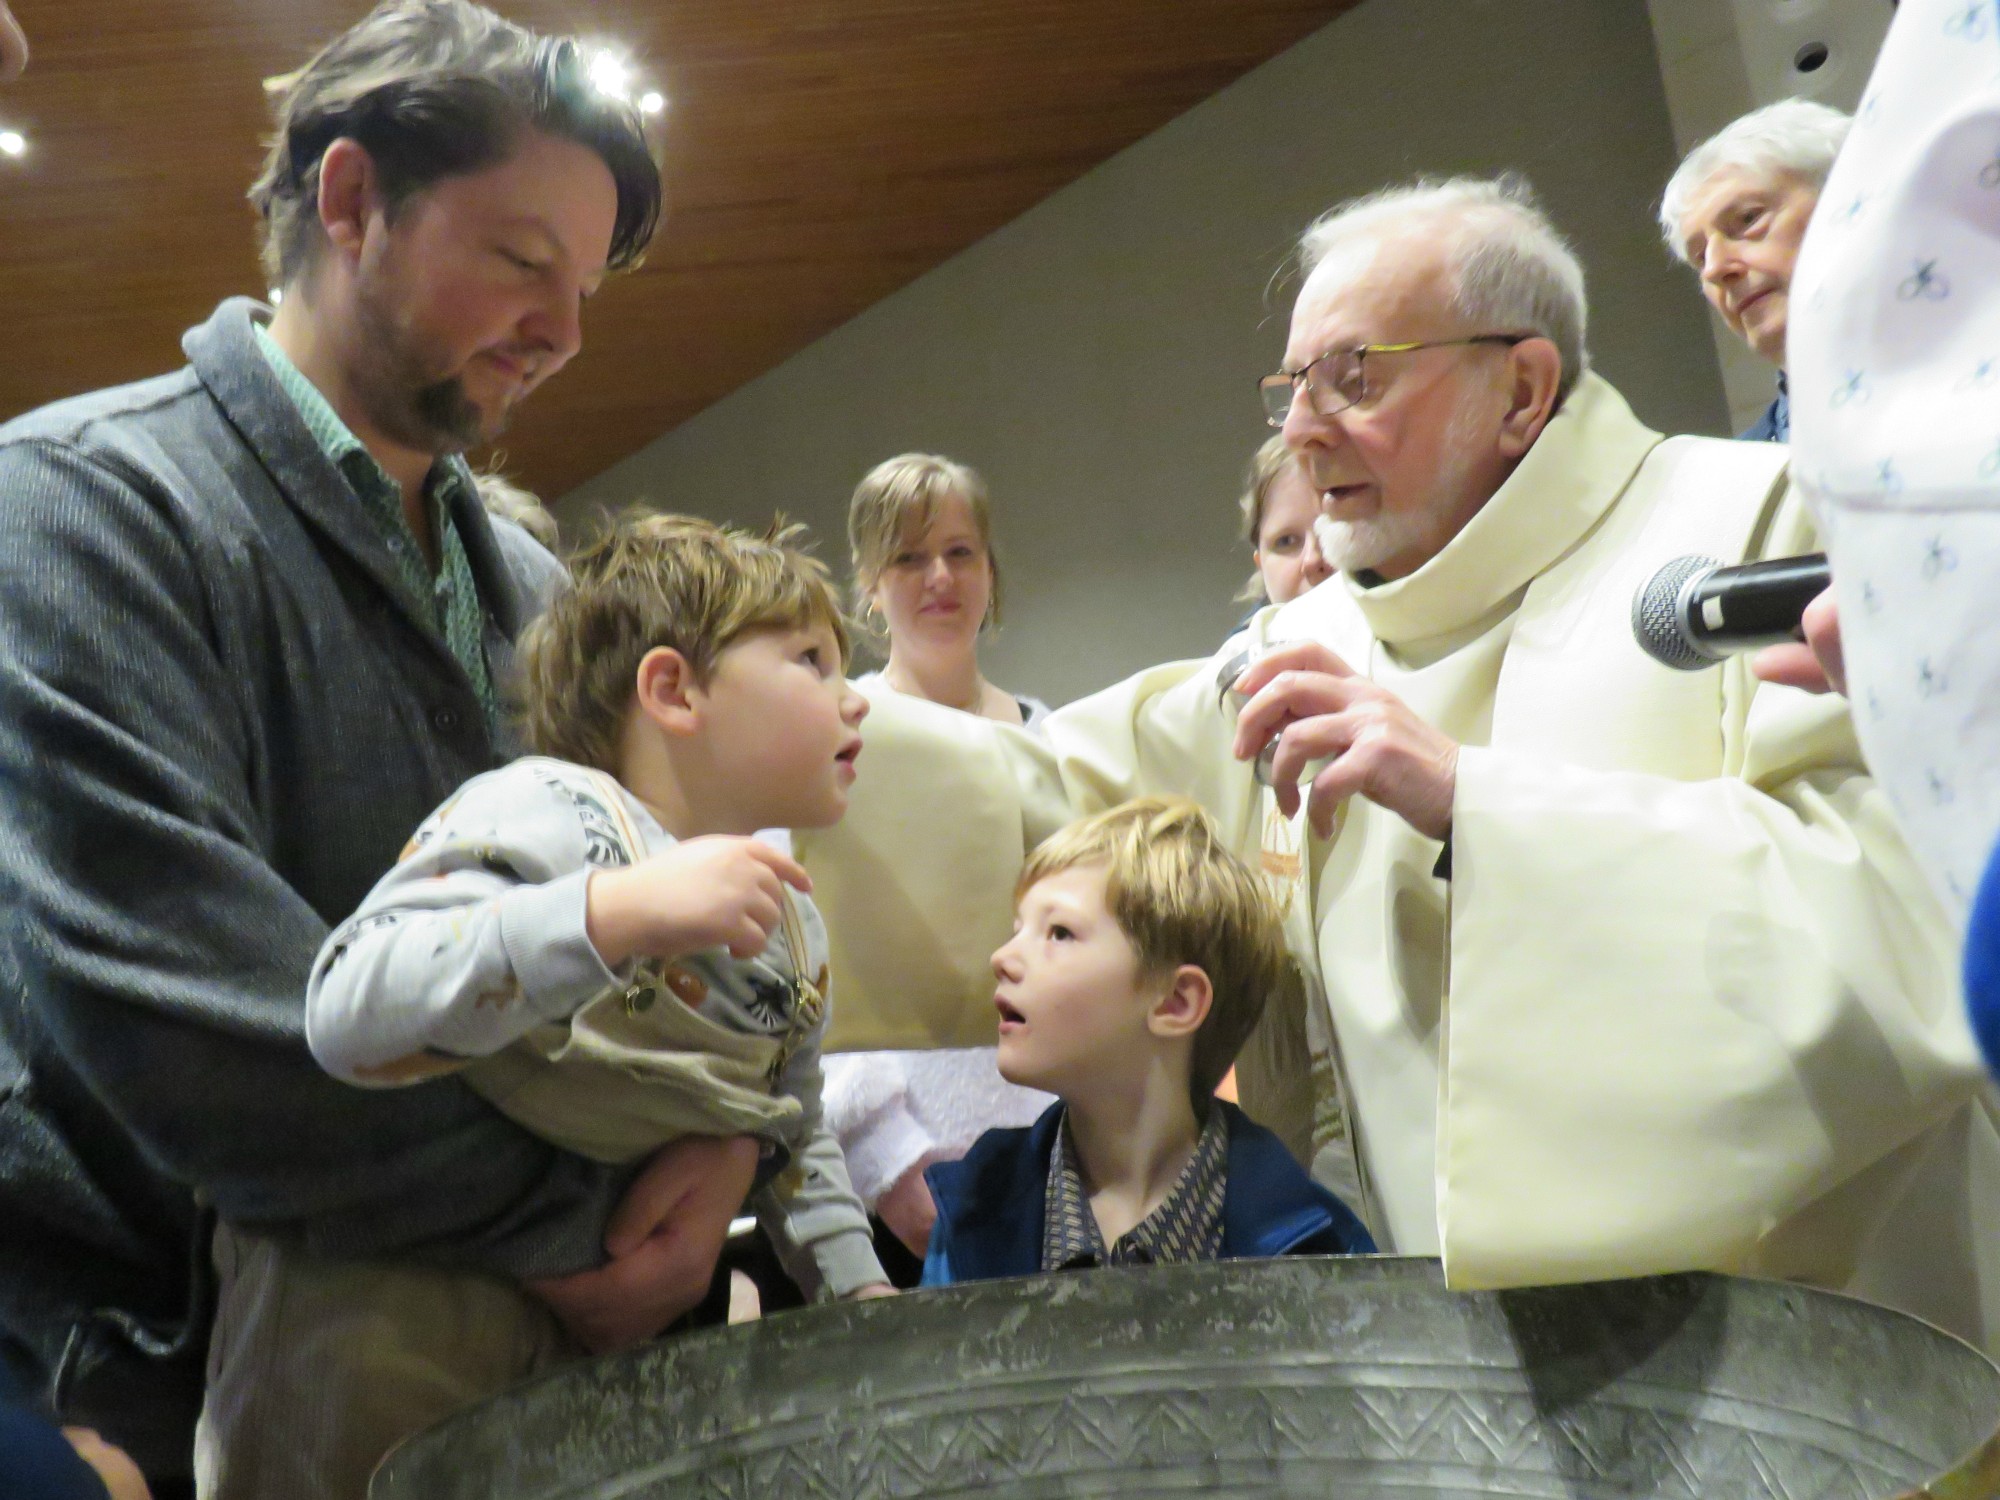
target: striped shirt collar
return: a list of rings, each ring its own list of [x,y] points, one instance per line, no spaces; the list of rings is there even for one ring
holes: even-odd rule
[[[484,610],[462,538],[452,516],[454,501],[475,486],[463,457],[452,453],[434,460],[425,484],[438,551],[438,567],[433,574],[404,515],[401,489],[263,325],[251,319],[257,345],[315,441],[351,486],[366,516],[388,550],[403,584],[467,675],[491,731],[499,725],[500,707],[483,646]]]
[[[1213,1261],[1221,1256],[1223,1229],[1223,1208],[1227,1174],[1228,1129],[1224,1110],[1212,1106],[1191,1158],[1165,1200],[1139,1224],[1106,1248],[1078,1168],[1066,1110],[1050,1158],[1045,1204],[1041,1265],[1044,1271],[1103,1265]]]
[[[329,403],[317,386],[302,373],[263,323],[251,319],[256,343],[318,446],[336,466],[352,478],[351,464],[364,461],[371,472],[367,490],[400,489],[392,478]],[[471,480],[463,456],[452,454],[437,458],[426,480],[426,489],[442,506],[457,486]]]

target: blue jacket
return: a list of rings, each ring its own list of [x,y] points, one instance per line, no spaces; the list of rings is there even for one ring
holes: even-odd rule
[[[109,1500],[104,1484],[57,1429],[31,1410],[15,1387],[5,1362],[0,1360],[0,1500]]]
[[[1995,845],[1970,911],[1963,959],[1965,992],[1973,1028],[1990,1070],[2000,1077],[2000,844]]]
[[[1057,1103],[1028,1128],[986,1131],[963,1160],[936,1164],[925,1174],[938,1210],[921,1283],[926,1286],[1040,1273],[1047,1176],[1063,1108]],[[1229,1126],[1221,1259],[1249,1258],[1296,1254],[1373,1253],[1376,1247],[1362,1222],[1336,1197],[1313,1182],[1276,1137],[1228,1103],[1218,1100]]]
[[[1786,380],[1781,371],[1776,396],[1756,422],[1739,436],[1739,440],[1789,443],[1789,395]]]

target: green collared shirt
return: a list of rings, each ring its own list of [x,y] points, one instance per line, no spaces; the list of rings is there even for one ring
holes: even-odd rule
[[[445,457],[434,463],[426,480],[426,496],[432,507],[440,564],[434,577],[403,514],[401,490],[263,326],[252,321],[258,345],[318,445],[349,482],[369,520],[383,540],[412,598],[421,604],[470,680],[491,729],[498,725],[498,706],[483,646],[484,615],[467,554],[452,515],[453,502],[474,485],[463,458]]]

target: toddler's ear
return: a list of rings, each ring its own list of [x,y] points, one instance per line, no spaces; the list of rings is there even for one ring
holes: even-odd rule
[[[1166,988],[1156,1001],[1148,1017],[1149,1030],[1156,1036],[1181,1039],[1190,1038],[1199,1030],[1208,1015],[1213,999],[1211,982],[1204,970],[1194,965],[1182,965],[1174,971]]]
[[[664,732],[674,736],[693,733],[699,722],[698,700],[699,689],[690,664],[680,652],[670,647],[654,647],[643,656],[635,674],[635,699],[638,711]]]

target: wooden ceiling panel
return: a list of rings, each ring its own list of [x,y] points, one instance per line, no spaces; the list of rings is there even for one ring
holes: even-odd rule
[[[503,0],[500,8],[527,24],[616,40],[670,100],[663,136],[669,218],[644,267],[608,287],[586,317],[586,353],[527,404],[503,445],[511,470],[551,497],[623,457],[988,233],[1358,2],[1340,0]],[[224,296],[260,288],[246,191],[268,126],[260,80],[296,65],[366,8],[344,0],[12,0],[34,46],[29,74],[0,95],[0,122],[30,135],[29,156],[0,162],[0,297],[10,334],[0,366],[0,419],[68,394],[172,368],[180,334]]]

